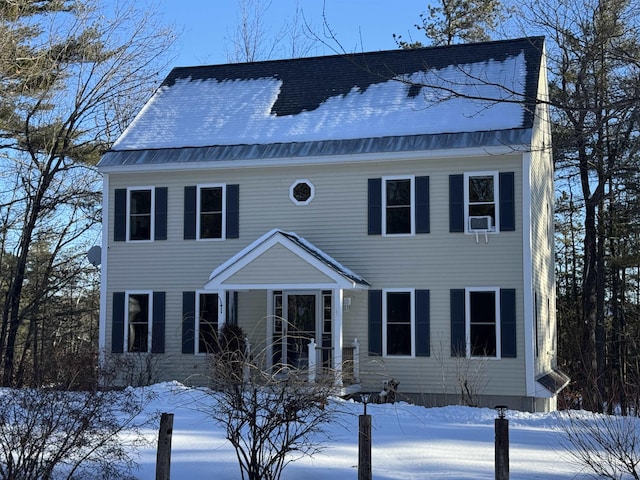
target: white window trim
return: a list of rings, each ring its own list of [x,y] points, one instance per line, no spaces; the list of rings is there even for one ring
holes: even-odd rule
[[[396,237],[409,236],[415,236],[415,211],[416,207],[415,188],[415,175],[394,175],[392,176],[383,176],[381,184],[382,192],[381,191],[382,205],[382,236]],[[386,214],[387,203],[386,190],[386,182],[390,180],[410,180],[410,219],[411,225],[409,233],[403,233],[393,234],[387,233]]]
[[[307,205],[314,199],[315,195],[315,186],[310,180],[306,179],[297,179],[290,185],[289,192],[289,196],[291,201],[296,205],[302,206]],[[300,201],[295,198],[294,194],[294,190],[296,186],[303,183],[307,184],[310,188],[310,197],[305,201]]]
[[[500,232],[499,209],[499,201],[500,197],[499,186],[499,171],[480,171],[476,172],[464,172],[464,217],[465,233],[474,236],[475,232],[469,230],[469,177],[493,176],[494,186],[495,223],[487,233],[492,234],[496,234]]]
[[[147,243],[155,241],[155,186],[135,186],[133,187],[127,187],[126,192],[126,242],[137,243]],[[151,192],[150,221],[150,238],[143,240],[131,240],[131,234],[130,222],[131,214],[131,192],[138,191],[147,191],[147,190]]]
[[[220,330],[221,320],[223,318],[222,313],[224,310],[225,306],[223,301],[221,301],[221,296],[219,292],[208,290],[200,290],[196,292],[195,318],[194,335],[194,354],[199,355],[206,355],[208,352],[200,352],[199,350],[200,318],[200,311],[201,307],[200,302],[200,296],[203,294],[213,294],[217,295],[218,299],[217,303],[218,313],[218,330]]]
[[[489,360],[501,359],[501,350],[500,311],[500,287],[467,287],[465,290],[465,332],[466,358]],[[471,350],[470,317],[471,310],[470,293],[473,292],[494,292],[495,302],[496,341],[496,356],[471,356]]]
[[[415,342],[415,289],[411,288],[389,288],[382,290],[382,351],[383,357],[392,358],[415,358],[416,347]],[[387,355],[387,294],[395,292],[410,293],[411,331],[411,355]]]
[[[220,241],[226,239],[226,183],[209,183],[207,184],[198,184],[196,187],[196,240],[201,241]],[[222,210],[221,233],[221,238],[200,238],[201,216],[201,190],[205,188],[222,188]]]
[[[125,314],[124,329],[123,352],[128,353],[151,353],[152,347],[153,311],[153,291],[147,290],[133,290],[125,292]],[[148,329],[147,348],[147,352],[130,352],[128,348],[129,336],[129,297],[133,295],[148,295]]]

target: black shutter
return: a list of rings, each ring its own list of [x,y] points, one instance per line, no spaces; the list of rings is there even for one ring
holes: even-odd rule
[[[429,192],[429,176],[422,176],[420,177],[416,177],[415,181],[416,195],[416,217],[415,221],[416,227],[416,233],[430,233],[430,215]]]
[[[114,192],[114,241],[126,241],[126,203],[127,189],[116,189]]]
[[[382,290],[369,290],[368,293],[368,345],[369,355],[382,355]]]
[[[515,203],[514,180],[514,172],[504,172],[499,174],[500,218],[500,231],[515,231]]]
[[[159,187],[155,189],[155,225],[154,240],[167,240],[167,222],[168,200],[168,187]]]
[[[382,232],[382,179],[380,178],[368,179],[368,235],[380,235]]]
[[[125,292],[113,292],[112,317],[112,335],[111,333],[112,341],[112,353],[123,353],[124,345],[124,330],[125,308]]]
[[[182,309],[182,354],[193,354],[195,351],[195,309],[196,295],[194,291],[190,291],[186,292],[183,292]]]
[[[500,308],[501,348],[501,356],[505,358],[517,358],[516,323],[516,293],[515,289],[501,289],[500,294]]]
[[[450,232],[465,232],[464,219],[464,175],[461,174],[449,175],[449,214]]]
[[[196,186],[184,186],[184,239],[196,239]]]
[[[239,185],[235,184],[226,186],[226,238],[239,238]]]
[[[429,290],[416,290],[415,292],[416,328],[416,356],[426,357],[430,356],[430,294]]]
[[[153,308],[152,331],[152,342],[151,353],[164,353],[165,333],[165,310],[166,296],[165,292],[153,292]]]
[[[451,326],[451,356],[455,357],[462,356],[466,356],[465,307],[465,289],[452,289],[450,292],[450,304]]]

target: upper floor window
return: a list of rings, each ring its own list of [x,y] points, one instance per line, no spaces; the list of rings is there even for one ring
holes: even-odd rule
[[[500,297],[498,288],[482,288],[472,289],[468,288],[466,292],[467,356],[472,357],[500,357],[500,306],[499,301]]]
[[[468,172],[449,175],[449,231],[470,233],[487,232],[495,233],[500,232],[515,231],[516,211],[515,172]]]
[[[154,188],[132,188],[128,189],[128,209],[127,222],[128,240],[132,241],[153,240],[153,235],[154,219],[152,213],[154,210]]]
[[[114,220],[113,229],[114,241],[130,241],[137,242],[142,241],[167,240],[168,187],[131,187],[114,190]]]
[[[125,329],[124,327],[126,352],[146,352],[150,351],[151,347],[152,306],[150,301],[151,293],[147,292],[136,293],[128,293],[126,302],[127,310]]]
[[[205,185],[198,187],[198,212],[197,216],[198,226],[198,239],[220,239],[224,238],[225,208],[225,185]]]
[[[384,183],[385,193],[383,197],[384,205],[384,224],[383,232],[388,235],[405,234],[414,234],[413,212],[414,204],[413,177],[408,178],[385,178]]]
[[[368,235],[387,235],[391,236],[430,233],[429,176],[388,176],[390,177],[368,179]]]
[[[484,231],[496,232],[500,230],[499,225],[499,185],[497,172],[475,172],[471,173],[465,173],[465,223],[467,232]]]
[[[310,181],[305,179],[297,180],[290,186],[290,190],[289,192],[291,201],[297,205],[307,205],[313,200],[315,192],[315,187]]]
[[[239,185],[235,184],[208,184],[184,186],[184,225],[183,239],[201,239],[205,240],[239,238]]]

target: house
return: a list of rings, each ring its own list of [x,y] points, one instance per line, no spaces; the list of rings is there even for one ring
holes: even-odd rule
[[[187,381],[206,374],[207,354],[221,324],[237,324],[247,333],[251,349],[267,352],[267,368],[282,364],[308,372],[310,377],[329,367],[346,391],[378,391],[385,380],[399,380],[399,397],[429,405],[463,402],[536,411],[555,409],[557,394],[569,380],[557,368],[553,230],[554,195],[544,42],[543,37],[461,45],[174,69],[98,165],[104,179],[100,348],[107,355],[123,359],[152,354],[158,363],[155,379]]]

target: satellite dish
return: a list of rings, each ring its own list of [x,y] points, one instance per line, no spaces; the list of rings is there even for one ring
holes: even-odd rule
[[[101,263],[101,247],[99,246],[92,246],[87,253],[87,257],[90,263],[95,267],[99,266]]]

